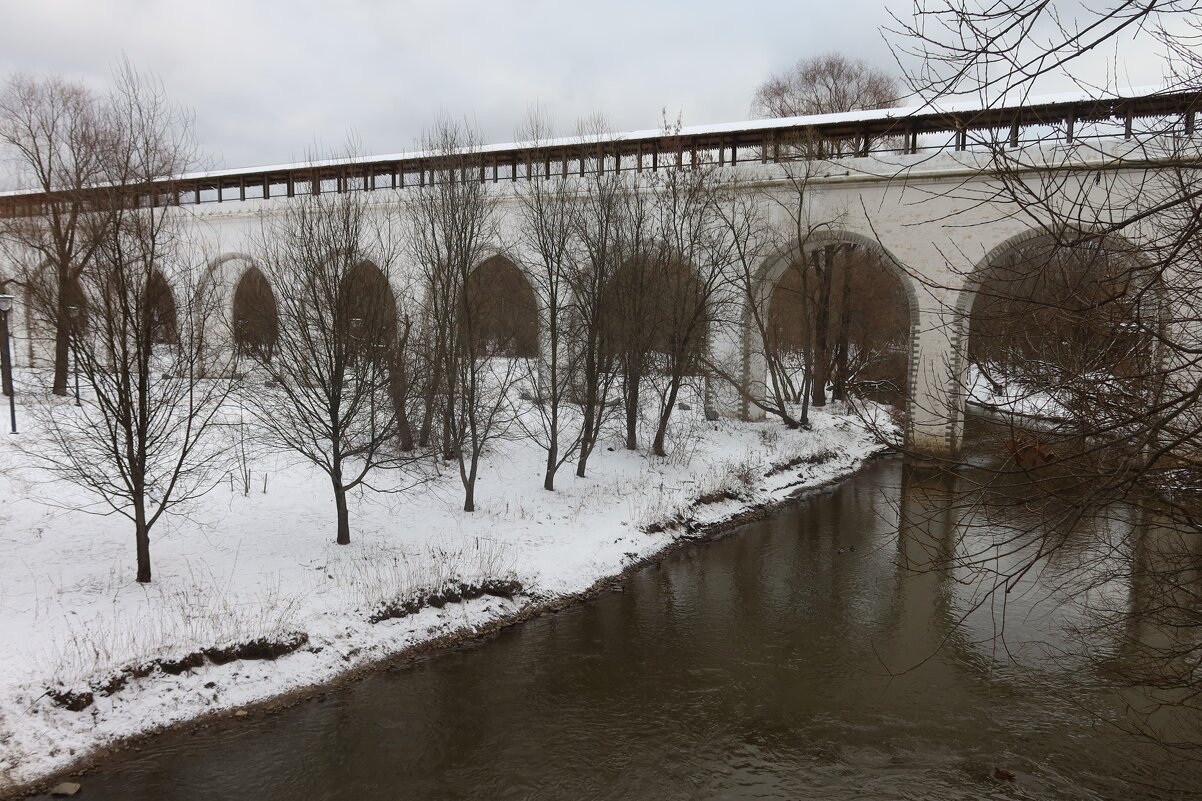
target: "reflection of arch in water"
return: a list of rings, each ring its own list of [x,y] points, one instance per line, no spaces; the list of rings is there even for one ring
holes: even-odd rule
[[[240,352],[258,354],[270,360],[279,333],[278,312],[275,296],[270,283],[258,267],[251,265],[244,271],[235,288],[232,306],[233,330],[235,346]]]
[[[897,504],[897,553],[894,589],[887,628],[893,654],[884,653],[895,670],[908,669],[945,650],[951,655],[950,667],[985,671],[989,666],[987,656],[979,649],[962,617],[964,610],[958,607],[956,595],[964,587],[957,581],[956,553],[962,535],[961,520],[964,486],[960,475],[905,462],[899,466],[900,482]],[[948,666],[932,667],[944,672]]]
[[[472,310],[474,348],[477,353],[502,356],[529,358],[537,357],[539,352],[539,315],[536,297],[529,281],[514,262],[502,255],[493,255],[477,265],[468,276],[466,290],[467,301]]]

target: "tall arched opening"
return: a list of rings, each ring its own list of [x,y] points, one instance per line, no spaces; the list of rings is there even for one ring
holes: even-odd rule
[[[89,330],[90,322],[89,317],[90,305],[79,276],[75,277],[67,285],[64,292],[64,301],[69,319],[71,333],[76,336],[85,334]]]
[[[604,301],[605,315],[603,331],[607,349],[621,358],[646,357],[649,366],[664,368],[664,359],[678,359],[689,373],[699,369],[708,338],[709,321],[703,292],[689,265],[676,260],[629,260],[618,269],[607,286]]]
[[[340,329],[348,338],[356,352],[383,356],[392,346],[397,334],[397,311],[395,295],[384,273],[375,264],[365,261],[357,264],[344,275],[339,293],[339,305],[338,324]]]
[[[961,391],[969,408],[985,419],[1003,423],[1006,438],[1017,442],[1027,435],[1011,431],[1013,424],[1040,429],[1043,440],[1055,439],[1057,430],[1070,438],[1095,426],[1116,425],[1139,416],[1141,407],[1151,408],[1162,373],[1156,345],[1162,312],[1160,284],[1154,268],[1147,267],[1129,243],[1117,237],[1068,232],[1058,237],[1033,231],[997,246],[976,269],[959,303],[966,330]]]
[[[278,311],[275,295],[268,280],[257,267],[251,266],[242,274],[235,288],[232,312],[234,345],[241,354],[252,354],[270,361],[279,333]]]
[[[699,403],[709,410],[709,399],[701,374],[709,343],[710,323],[707,297],[691,266],[680,260],[661,256],[626,260],[615,272],[605,289],[603,300],[605,312],[601,329],[603,351],[621,377],[626,449],[637,449],[639,421],[644,413],[645,395],[649,391],[659,407],[652,449],[656,455],[664,456],[667,427],[673,410],[682,397],[689,398],[686,404]]]
[[[176,302],[170,286],[161,272],[157,269],[152,269],[144,290],[144,301],[150,337],[152,344],[174,344],[178,342],[178,323]]]
[[[533,289],[522,271],[510,260],[502,256],[494,256],[481,263],[469,275],[466,287],[467,302],[471,310],[473,346],[476,353],[507,357],[536,358],[539,352],[538,307]]]
[[[909,391],[910,347],[915,311],[913,298],[898,270],[877,246],[833,237],[783,263],[770,287],[764,337],[765,360],[791,403],[800,403],[807,392],[814,406],[855,395],[889,399],[904,398]]]

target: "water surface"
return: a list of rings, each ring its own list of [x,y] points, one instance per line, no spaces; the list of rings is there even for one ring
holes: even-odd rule
[[[632,576],[623,591],[508,630],[476,646],[430,658],[404,670],[377,673],[346,689],[277,714],[190,735],[173,732],[83,778],[87,799],[513,799],[830,799],[1123,798],[1164,797],[1144,785],[1166,777],[1157,755],[1094,716],[1114,710],[1108,690],[1082,690],[1070,664],[1040,658],[1036,645],[1054,638],[1057,618],[1071,611],[1041,611],[1034,592],[1013,599],[1005,641],[1023,657],[1017,662],[997,645],[988,609],[957,623],[979,589],[951,570],[916,573],[905,566],[954,536],[953,515],[939,515],[939,484],[918,484],[902,493],[902,464],[886,459],[841,484],[718,541],[689,547]],[[995,765],[1019,774],[1015,784],[993,779]],[[1182,765],[1173,770],[1196,782],[1202,775]],[[916,506],[935,515],[910,515]]]

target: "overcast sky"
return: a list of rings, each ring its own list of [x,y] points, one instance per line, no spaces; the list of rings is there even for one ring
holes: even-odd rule
[[[602,111],[616,129],[657,128],[662,107],[691,125],[746,119],[755,86],[802,56],[837,51],[894,71],[896,67],[879,29],[891,23],[885,6],[909,15],[912,2],[881,3],[864,0],[743,0],[739,2],[630,0],[578,3],[571,0],[316,1],[310,0],[0,0],[0,78],[17,71],[61,74],[105,88],[113,62],[124,54],[139,68],[158,74],[172,96],[195,113],[198,138],[215,168],[295,161],[317,147],[340,147],[353,131],[367,154],[409,150],[425,126],[440,112],[468,116],[490,141],[510,141],[530,104],[538,103],[553,116],[560,133],[570,133],[578,116]],[[1160,67],[1144,48],[1126,47],[1121,83],[1158,84]]]

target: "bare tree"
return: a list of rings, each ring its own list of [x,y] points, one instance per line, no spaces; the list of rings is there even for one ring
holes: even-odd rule
[[[573,248],[579,225],[580,208],[576,196],[576,187],[567,179],[543,174],[520,184],[516,192],[521,216],[519,237],[523,252],[528,254],[528,268],[544,321],[537,368],[532,374],[536,413],[540,424],[538,434],[547,454],[544,476],[544,490],[553,491],[557,470],[575,454],[584,429],[569,426],[570,417],[566,414],[575,366],[569,340],[572,326],[568,318],[572,302],[570,290]],[[536,170],[546,171],[547,160],[539,146],[550,138],[550,123],[536,110],[532,110],[519,137],[536,146],[531,158]]]
[[[902,85],[896,77],[863,61],[837,53],[830,53],[801,59],[786,72],[772,76],[757,89],[752,106],[752,113],[758,117],[785,117],[839,113],[865,109],[887,108],[895,105],[903,95]]]
[[[477,157],[481,142],[479,133],[444,117],[426,135],[423,146],[435,165],[425,186],[414,195],[409,213],[409,238],[414,259],[422,273],[426,299],[427,322],[424,333],[434,390],[428,393],[427,417],[433,416],[436,402],[441,404],[444,458],[456,458],[465,493],[464,511],[475,511],[474,495],[481,455],[492,440],[504,435],[512,418],[506,391],[519,375],[515,362],[496,363],[496,343],[478,334],[486,314],[469,296],[469,279],[474,269],[483,261],[489,248],[499,243],[497,200],[490,185],[482,180]]]
[[[152,181],[170,181],[195,162],[189,117],[170,103],[158,82],[140,75],[126,62],[115,73],[116,86],[107,101],[102,173],[104,190],[84,219],[91,251],[80,277],[86,313],[73,316],[68,343],[84,380],[86,401],[74,415],[48,401],[38,415],[55,447],[35,454],[50,471],[75,483],[99,498],[102,505],[134,523],[138,582],[151,581],[150,534],[157,521],[179,505],[203,495],[213,485],[222,450],[210,441],[229,382],[202,379],[202,323],[213,301],[191,285],[189,277],[199,273],[202,252],[184,236],[184,221],[177,209],[151,202],[143,188]]]
[[[752,107],[755,116],[772,117],[830,114],[896,106],[903,94],[901,82],[889,73],[837,52],[801,60],[786,73],[772,77],[757,89]],[[810,265],[803,279],[808,286],[812,274],[816,297],[812,326],[812,346],[805,361],[806,379],[814,406],[824,406],[836,360],[840,360],[840,375],[846,365],[847,341],[840,338],[831,347],[832,295],[840,253],[839,246],[830,245],[809,252]],[[819,157],[837,158],[866,152],[868,143],[840,139],[820,140],[801,136],[797,141],[785,145],[785,150],[797,153],[804,159]],[[841,316],[835,336],[842,337],[851,320]],[[835,387],[836,397],[843,397],[842,380]],[[845,279],[842,283],[845,301],[850,284]],[[849,309],[850,305],[844,302],[841,308]]]
[[[729,244],[730,257],[727,262],[727,283],[742,309],[738,325],[743,343],[743,357],[738,364],[724,364],[709,356],[705,365],[709,371],[739,394],[741,403],[746,407],[755,406],[766,413],[778,416],[788,428],[799,428],[803,423],[794,417],[791,409],[794,397],[789,371],[782,357],[783,350],[778,347],[762,273],[764,264],[783,249],[778,243],[779,233],[770,225],[767,205],[759,194],[735,180],[717,207]],[[751,366],[763,360],[765,372],[763,377],[751,374]]]
[[[0,98],[0,146],[15,168],[15,176],[22,189],[44,193],[42,213],[36,216],[16,216],[0,220],[0,241],[10,262],[24,265],[21,280],[36,321],[54,331],[54,372],[52,391],[60,396],[67,393],[69,362],[70,318],[68,308],[81,302],[80,277],[98,246],[96,230],[87,213],[84,191],[105,178],[110,167],[105,162],[110,149],[113,121],[103,118],[112,110],[88,88],[56,76],[41,78],[19,73],[9,79]]]
[[[661,266],[667,262],[664,242],[656,238],[654,197],[638,179],[629,177],[623,181],[622,191],[616,195],[619,230],[617,242],[620,261],[615,267],[605,291],[606,313],[603,344],[611,352],[622,381],[621,388],[625,427],[625,447],[630,450],[638,449],[638,426],[642,412],[642,394],[645,379],[653,368],[652,351],[662,326],[660,314]]]
[[[786,72],[772,76],[757,88],[752,103],[752,114],[757,117],[786,117],[831,114],[897,106],[904,94],[901,82],[893,75],[858,59],[852,59],[837,52],[802,59]],[[833,157],[852,155],[867,149],[865,142],[847,139],[811,140],[803,138],[790,146],[791,150],[810,156]]]
[[[702,378],[713,325],[723,316],[731,248],[718,211],[717,164],[698,154],[695,163],[677,165],[660,172],[653,190],[655,218],[652,237],[660,244],[661,262],[655,265],[657,317],[652,347],[660,356],[654,381],[658,386],[659,406],[652,450],[658,456],[666,456],[666,434],[683,385],[688,377]],[[681,126],[678,120],[671,130],[678,134]]]
[[[399,307],[390,280],[396,267],[399,221],[394,208],[369,206],[363,193],[311,190],[292,199],[284,208],[263,217],[255,256],[275,290],[278,313],[278,335],[271,351],[257,347],[248,353],[269,380],[268,386],[247,387],[246,398],[272,444],[294,451],[325,474],[331,483],[336,511],[336,543],[345,545],[351,540],[347,494],[360,487],[371,487],[371,477],[381,468],[398,464],[399,456],[392,447],[399,430],[397,409],[405,409],[405,398],[397,398],[413,385],[395,380],[395,365],[405,361],[410,321]]]
[[[610,163],[603,151],[586,159],[580,187],[580,209],[577,218],[576,245],[570,267],[569,287],[572,294],[572,307],[569,311],[575,355],[574,391],[582,407],[582,427],[576,473],[580,478],[586,475],[588,460],[599,439],[602,428],[609,416],[610,398],[615,380],[616,350],[607,340],[607,327],[613,314],[613,280],[629,254],[626,242],[628,234],[627,210],[629,203],[630,185],[619,169],[606,168]],[[598,117],[578,123],[578,136],[602,141],[609,136],[609,129],[603,118]]]
[[[830,282],[828,270],[816,270],[819,259],[825,260],[833,250],[824,244],[820,256],[815,256],[821,249],[813,247],[814,241],[838,224],[840,216],[817,219],[812,216],[808,199],[814,162],[804,161],[786,163],[783,191],[768,194],[768,200],[783,212],[783,220],[777,243],[781,249],[776,255],[797,277],[797,297],[803,303],[801,349],[803,376],[795,396],[801,403],[799,421],[803,427],[809,427],[809,404],[820,399],[825,403],[828,356],[826,336],[829,323]],[[773,347],[780,342],[780,333],[773,330]],[[787,370],[782,377],[787,386],[793,384]],[[778,355],[780,366],[786,367],[783,359]]]

